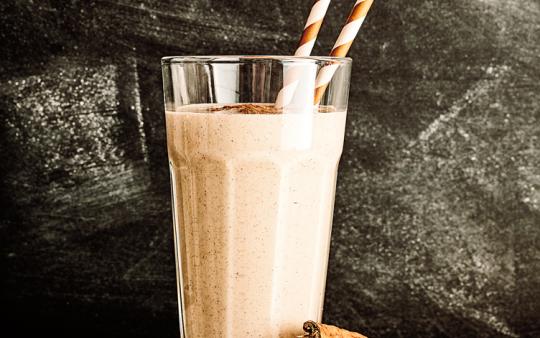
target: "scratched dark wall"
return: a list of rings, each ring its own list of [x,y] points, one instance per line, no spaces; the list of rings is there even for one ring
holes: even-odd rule
[[[378,0],[374,6],[350,55],[355,59],[345,148],[340,169],[326,299],[325,320],[376,337],[540,337],[540,2],[536,0],[407,0]],[[188,54],[285,54],[294,49],[311,1],[186,0],[110,0],[106,1],[13,0],[0,2],[0,211],[3,329],[16,328],[18,336],[51,332],[59,336],[144,337],[178,337],[176,294],[159,57]],[[327,54],[353,1],[334,1],[313,54]]]

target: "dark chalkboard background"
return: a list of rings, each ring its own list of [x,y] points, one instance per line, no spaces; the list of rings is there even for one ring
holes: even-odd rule
[[[345,149],[340,168],[324,320],[378,337],[540,337],[540,2],[536,0],[377,0],[350,54],[355,60]],[[176,294],[159,57],[166,55],[205,54],[285,54],[294,49],[311,1],[185,0],[106,0],[100,1],[8,0],[0,2],[0,154],[1,248],[3,329],[16,328],[20,337],[41,333],[80,337],[178,337]],[[327,54],[353,1],[334,1],[313,54]]]

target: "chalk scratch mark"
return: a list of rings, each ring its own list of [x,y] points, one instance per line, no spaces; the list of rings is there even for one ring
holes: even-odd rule
[[[466,91],[464,95],[451,106],[447,112],[441,115],[436,119],[424,130],[418,135],[418,141],[423,142],[429,140],[431,136],[457,117],[460,113],[462,111],[476,101],[483,95],[497,87],[500,83],[503,75],[508,72],[510,68],[504,65],[502,66],[488,67],[485,74],[489,76],[489,78],[478,81],[472,87]],[[408,145],[412,146],[417,143],[417,139]]]

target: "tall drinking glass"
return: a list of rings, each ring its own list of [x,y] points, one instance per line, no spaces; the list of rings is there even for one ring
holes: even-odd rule
[[[162,58],[168,153],[171,177],[181,336],[190,338],[239,337],[289,337],[300,334],[305,320],[321,321],[333,211],[337,168],[343,145],[351,63],[350,58],[269,56],[187,56]],[[314,105],[315,80],[318,70],[325,65],[333,65],[335,72],[319,105]],[[285,83],[289,91],[283,109],[276,109],[273,104]]]

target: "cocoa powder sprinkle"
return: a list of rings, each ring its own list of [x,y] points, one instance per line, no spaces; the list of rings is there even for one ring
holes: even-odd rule
[[[252,103],[248,104],[242,104],[230,105],[216,106],[209,108],[208,112],[223,112],[227,113],[248,114],[279,114],[283,113],[282,109],[277,109],[274,105],[268,104],[257,104]],[[318,112],[320,113],[333,112],[337,110],[333,107],[329,106],[318,106]]]

